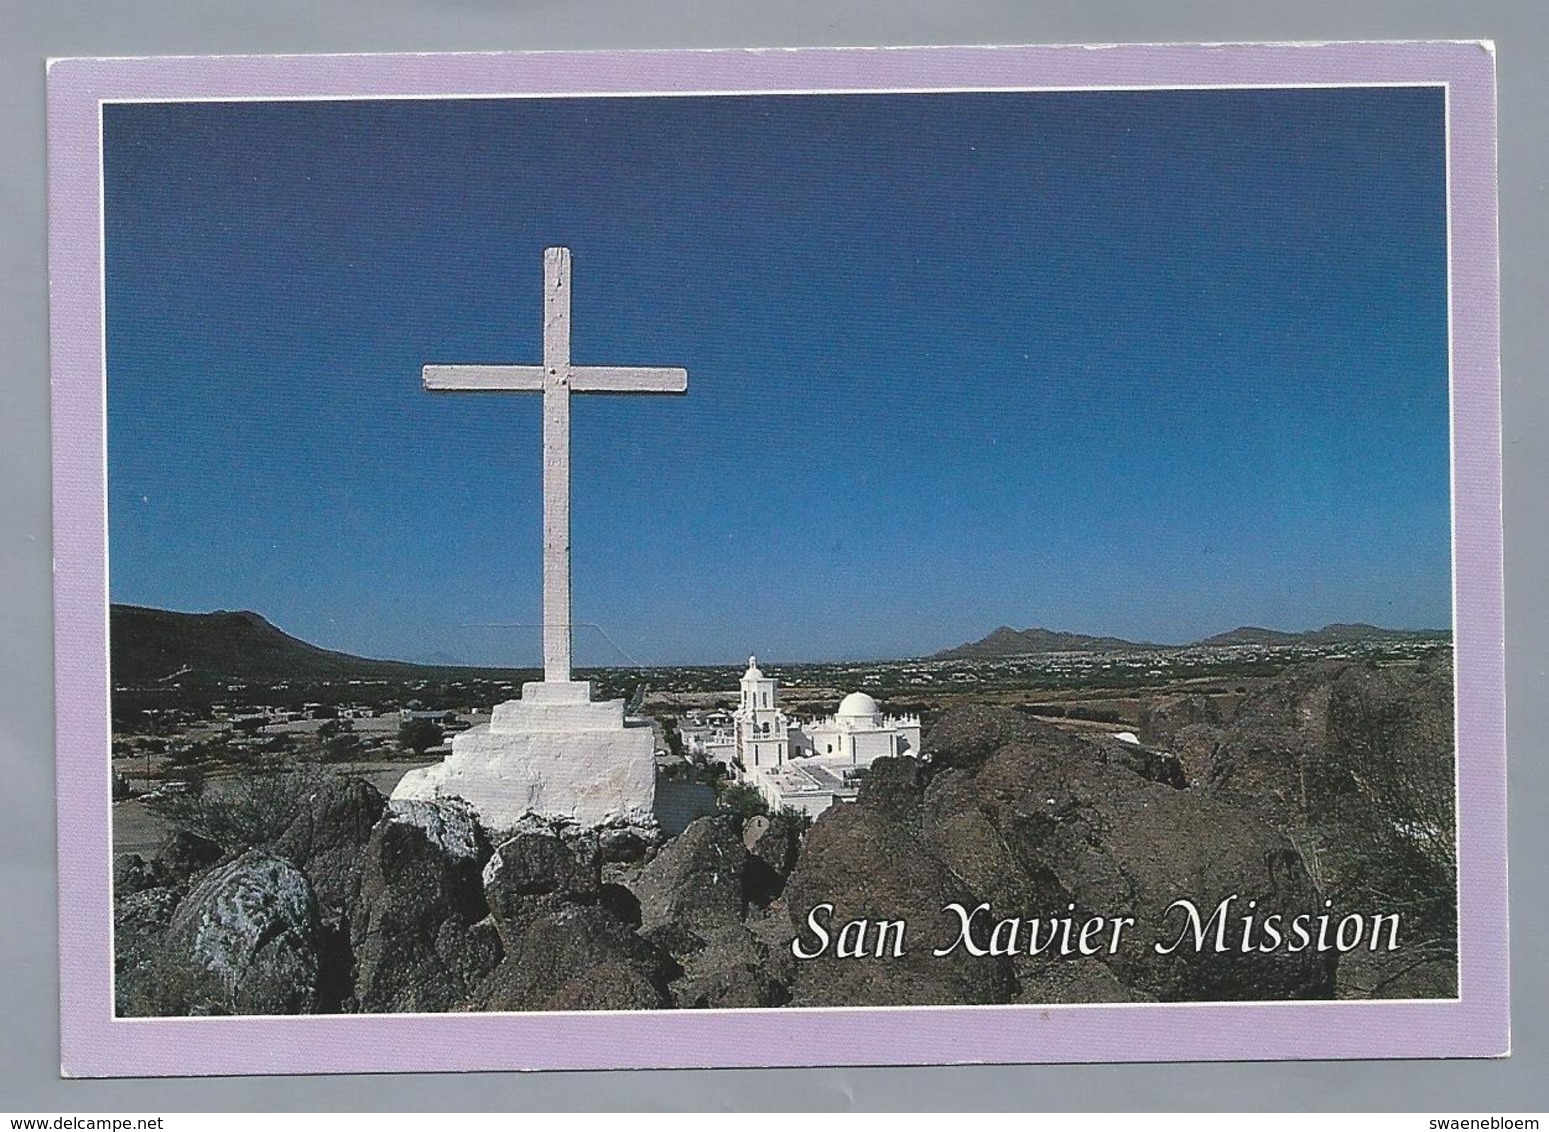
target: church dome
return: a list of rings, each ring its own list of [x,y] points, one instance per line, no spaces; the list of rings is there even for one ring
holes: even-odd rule
[[[843,717],[862,717],[869,718],[880,714],[880,709],[876,701],[870,696],[861,692],[856,692],[848,695],[842,700],[837,711],[837,715]]]

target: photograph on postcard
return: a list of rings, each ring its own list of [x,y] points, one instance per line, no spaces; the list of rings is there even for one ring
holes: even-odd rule
[[[1447,114],[1442,85],[104,102],[101,113],[115,1014],[119,1017],[1457,999],[1459,992]]]

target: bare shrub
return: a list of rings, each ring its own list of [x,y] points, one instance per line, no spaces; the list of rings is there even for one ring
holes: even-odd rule
[[[257,767],[245,768],[232,775],[204,781],[183,792],[168,794],[150,801],[151,809],[171,825],[216,841],[229,855],[272,841],[282,833],[324,781],[327,773],[309,764],[298,768],[280,769]]]

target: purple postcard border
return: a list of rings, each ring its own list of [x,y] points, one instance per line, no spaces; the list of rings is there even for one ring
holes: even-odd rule
[[[428,55],[246,56],[59,60],[47,70],[62,1072],[70,1076],[120,1076],[678,1067],[1451,1057],[1505,1055],[1509,1046],[1506,796],[1494,53],[1488,43],[1419,43],[971,47]],[[1460,800],[1460,999],[1448,1001],[1096,1006],[1031,1006],[537,1014],[374,1015],[280,1018],[114,1019],[112,1005],[109,735],[100,117],[102,101],[246,98],[335,98],[898,89],[1392,85],[1446,85],[1448,116],[1453,428],[1455,627]]]

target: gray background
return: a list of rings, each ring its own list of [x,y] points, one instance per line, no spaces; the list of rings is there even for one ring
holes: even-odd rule
[[[1549,478],[1549,395],[1541,375],[1549,347],[1544,250],[1549,173],[1549,7],[1540,0],[1360,0],[1226,0],[1164,4],[1149,0],[1062,0],[1056,3],[793,0],[756,2],[389,0],[114,3],[110,0],[0,0],[0,359],[0,729],[0,1111],[299,1109],[711,1108],[1366,1109],[1499,1111],[1549,1108],[1549,988],[1545,960],[1546,778],[1542,736],[1549,733],[1549,605],[1543,592],[1549,548],[1543,486]],[[1418,38],[1492,39],[1497,43],[1500,101],[1508,719],[1512,871],[1513,1057],[1500,1062],[1275,1064],[658,1072],[69,1082],[59,1080],[52,734],[51,621],[43,61],[47,56],[984,43],[1146,42]]]

